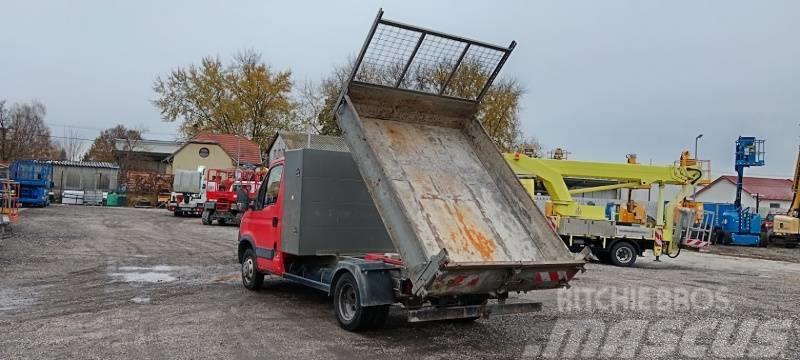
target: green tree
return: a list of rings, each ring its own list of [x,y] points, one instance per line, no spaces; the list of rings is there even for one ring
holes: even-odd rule
[[[512,150],[523,141],[519,118],[519,101],[524,92],[518,82],[511,78],[503,78],[494,82],[485,95],[476,116],[496,144],[504,151]],[[314,117],[306,116],[305,121],[312,122],[317,131],[325,135],[340,135],[341,132],[336,123],[333,112],[343,84],[350,74],[351,65],[340,65],[334,67],[331,73],[318,84],[315,91],[321,105]],[[450,81],[446,95],[468,98],[477,97],[489,75],[478,62],[465,61],[460,65],[458,70]],[[409,70],[403,82],[403,87],[415,90],[428,91],[441,88],[446,82],[453,66],[443,63],[435,66],[419,67]],[[386,69],[370,69],[362,66],[358,79],[381,84],[394,84],[398,77],[400,66],[391,66]]]
[[[118,126],[103,130],[93,142],[90,148],[84,157],[84,160],[107,162],[114,162],[114,157],[113,152],[115,145],[117,139],[121,139],[137,141],[142,139],[142,135],[140,130],[126,128],[124,125],[116,125]]]
[[[275,131],[281,129],[296,129],[298,125],[296,105],[291,96],[293,84],[290,71],[274,71],[262,61],[259,54],[250,50],[237,54],[231,64],[224,66],[219,58],[209,57],[203,58],[200,64],[174,70],[165,78],[158,77],[154,83],[153,88],[158,98],[152,101],[160,110],[162,117],[165,121],[181,121],[180,131],[187,137],[191,138],[203,131],[243,135],[265,146]]]

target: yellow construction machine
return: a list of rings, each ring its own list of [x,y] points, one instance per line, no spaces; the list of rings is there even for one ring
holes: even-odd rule
[[[554,228],[565,241],[572,251],[579,252],[588,246],[598,258],[605,259],[618,266],[629,266],[647,250],[651,250],[657,259],[662,254],[674,257],[679,253],[680,242],[687,233],[703,231],[711,232],[711,223],[701,215],[696,215],[698,206],[685,206],[686,197],[691,194],[693,188],[704,176],[696,161],[681,161],[669,166],[638,165],[634,155],[628,155],[628,163],[611,163],[533,158],[519,153],[505,153],[504,157],[532,197],[536,198],[535,184],[538,179],[550,195],[543,210]],[[629,191],[628,198],[622,205],[613,200],[604,205],[578,203],[573,195],[624,188]],[[638,189],[650,189],[653,185],[658,185],[658,197],[655,216],[647,216],[644,205],[633,201],[631,191]],[[612,184],[572,189],[568,189],[566,178],[606,180]],[[665,185],[680,185],[680,191],[667,203],[665,199]]]
[[[773,218],[772,229],[769,233],[769,243],[774,244],[782,244],[789,248],[795,248],[800,242],[800,151],[799,149],[797,160],[795,167],[795,172],[793,186],[793,198],[787,215],[775,215]]]

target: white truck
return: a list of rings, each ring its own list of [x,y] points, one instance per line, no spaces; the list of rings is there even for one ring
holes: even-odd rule
[[[172,212],[176,216],[200,216],[203,211],[204,198],[202,186],[201,186],[205,169],[204,167],[199,167],[197,171],[185,170],[177,170],[174,172],[173,189],[167,209]]]

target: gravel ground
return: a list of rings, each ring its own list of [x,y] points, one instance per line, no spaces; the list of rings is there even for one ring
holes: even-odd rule
[[[800,248],[789,249],[783,247],[773,246],[766,248],[740,247],[738,246],[713,246],[711,249],[711,253],[722,255],[747,258],[774,260],[790,262],[796,263],[800,263]]]
[[[12,237],[0,243],[0,359],[30,358],[241,359],[317,358],[374,359],[376,355],[391,358],[554,358],[575,356],[617,358],[714,358],[747,354],[789,359],[800,359],[800,322],[797,306],[800,301],[800,264],[762,259],[723,256],[685,251],[679,258],[654,262],[652,257],[641,258],[633,269],[596,264],[587,265],[587,272],[578,276],[570,290],[553,290],[511,296],[515,300],[542,301],[542,313],[484,319],[471,324],[447,322],[407,324],[400,309],[393,310],[386,328],[363,334],[346,333],[337,326],[329,300],[321,293],[278,279],[269,279],[261,292],[247,292],[239,283],[235,251],[236,227],[201,226],[198,218],[175,218],[163,210],[53,206],[45,209],[25,209]],[[549,343],[565,326],[588,331],[586,339],[567,342],[565,348]],[[741,337],[728,339],[726,329]]]

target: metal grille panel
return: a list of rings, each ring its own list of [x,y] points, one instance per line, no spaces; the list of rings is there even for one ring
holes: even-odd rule
[[[358,82],[451,97],[476,102],[480,101],[515,46],[515,41],[507,48],[476,41],[383,19],[380,12],[357,60],[350,80]]]

